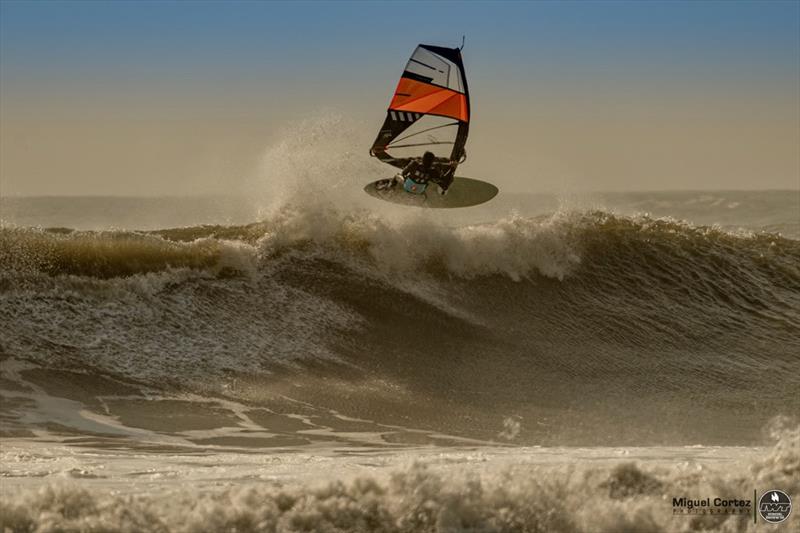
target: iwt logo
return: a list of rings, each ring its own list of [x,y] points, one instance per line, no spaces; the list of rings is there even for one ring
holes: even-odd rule
[[[764,520],[771,523],[780,523],[787,519],[791,512],[792,506],[791,500],[785,492],[778,490],[770,490],[761,496],[758,507],[759,513]]]

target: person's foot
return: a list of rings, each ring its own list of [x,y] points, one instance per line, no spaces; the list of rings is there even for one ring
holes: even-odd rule
[[[385,190],[390,189],[394,187],[396,183],[394,178],[388,178],[390,179],[379,180],[375,185],[376,190]]]

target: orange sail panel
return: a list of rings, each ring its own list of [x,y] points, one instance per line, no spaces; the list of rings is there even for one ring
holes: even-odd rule
[[[390,105],[389,109],[397,111],[404,111],[431,114],[449,117],[465,122],[469,121],[467,102],[465,95],[453,90],[421,82],[402,76]]]

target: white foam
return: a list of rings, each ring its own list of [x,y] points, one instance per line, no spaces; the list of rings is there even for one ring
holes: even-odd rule
[[[580,262],[579,245],[569,237],[580,214],[559,212],[545,219],[531,219],[512,215],[494,222],[453,227],[436,221],[422,214],[394,219],[387,219],[365,211],[344,213],[330,206],[310,211],[290,206],[278,212],[269,222],[273,230],[259,242],[266,254],[278,249],[309,241],[330,251],[340,251],[340,257],[351,255],[353,250],[364,249],[377,266],[388,272],[408,274],[427,270],[427,265],[439,263],[450,274],[468,278],[481,275],[500,274],[519,280],[537,274],[562,279]]]
[[[539,530],[556,532],[683,531],[700,528],[711,531],[758,531],[764,525],[752,523],[752,515],[673,515],[670,499],[686,495],[751,499],[753,486],[778,488],[794,495],[799,489],[797,432],[784,436],[775,448],[705,448],[695,449],[660,447],[615,449],[603,448],[507,448],[425,449],[346,455],[320,453],[183,455],[118,453],[111,450],[92,450],[32,443],[8,442],[0,453],[0,459],[9,473],[0,496],[0,526],[15,530],[80,530],[259,531],[268,530],[291,531],[494,531]],[[783,527],[789,532],[800,523],[796,512]]]

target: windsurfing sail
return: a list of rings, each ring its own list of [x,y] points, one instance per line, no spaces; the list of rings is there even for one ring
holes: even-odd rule
[[[421,44],[416,49],[406,65],[389,106],[385,120],[370,150],[370,154],[393,166],[404,168],[410,159],[421,157],[425,151],[431,151],[439,159],[459,163],[466,159],[465,146],[469,129],[470,113],[469,93],[460,48],[450,48]]]

